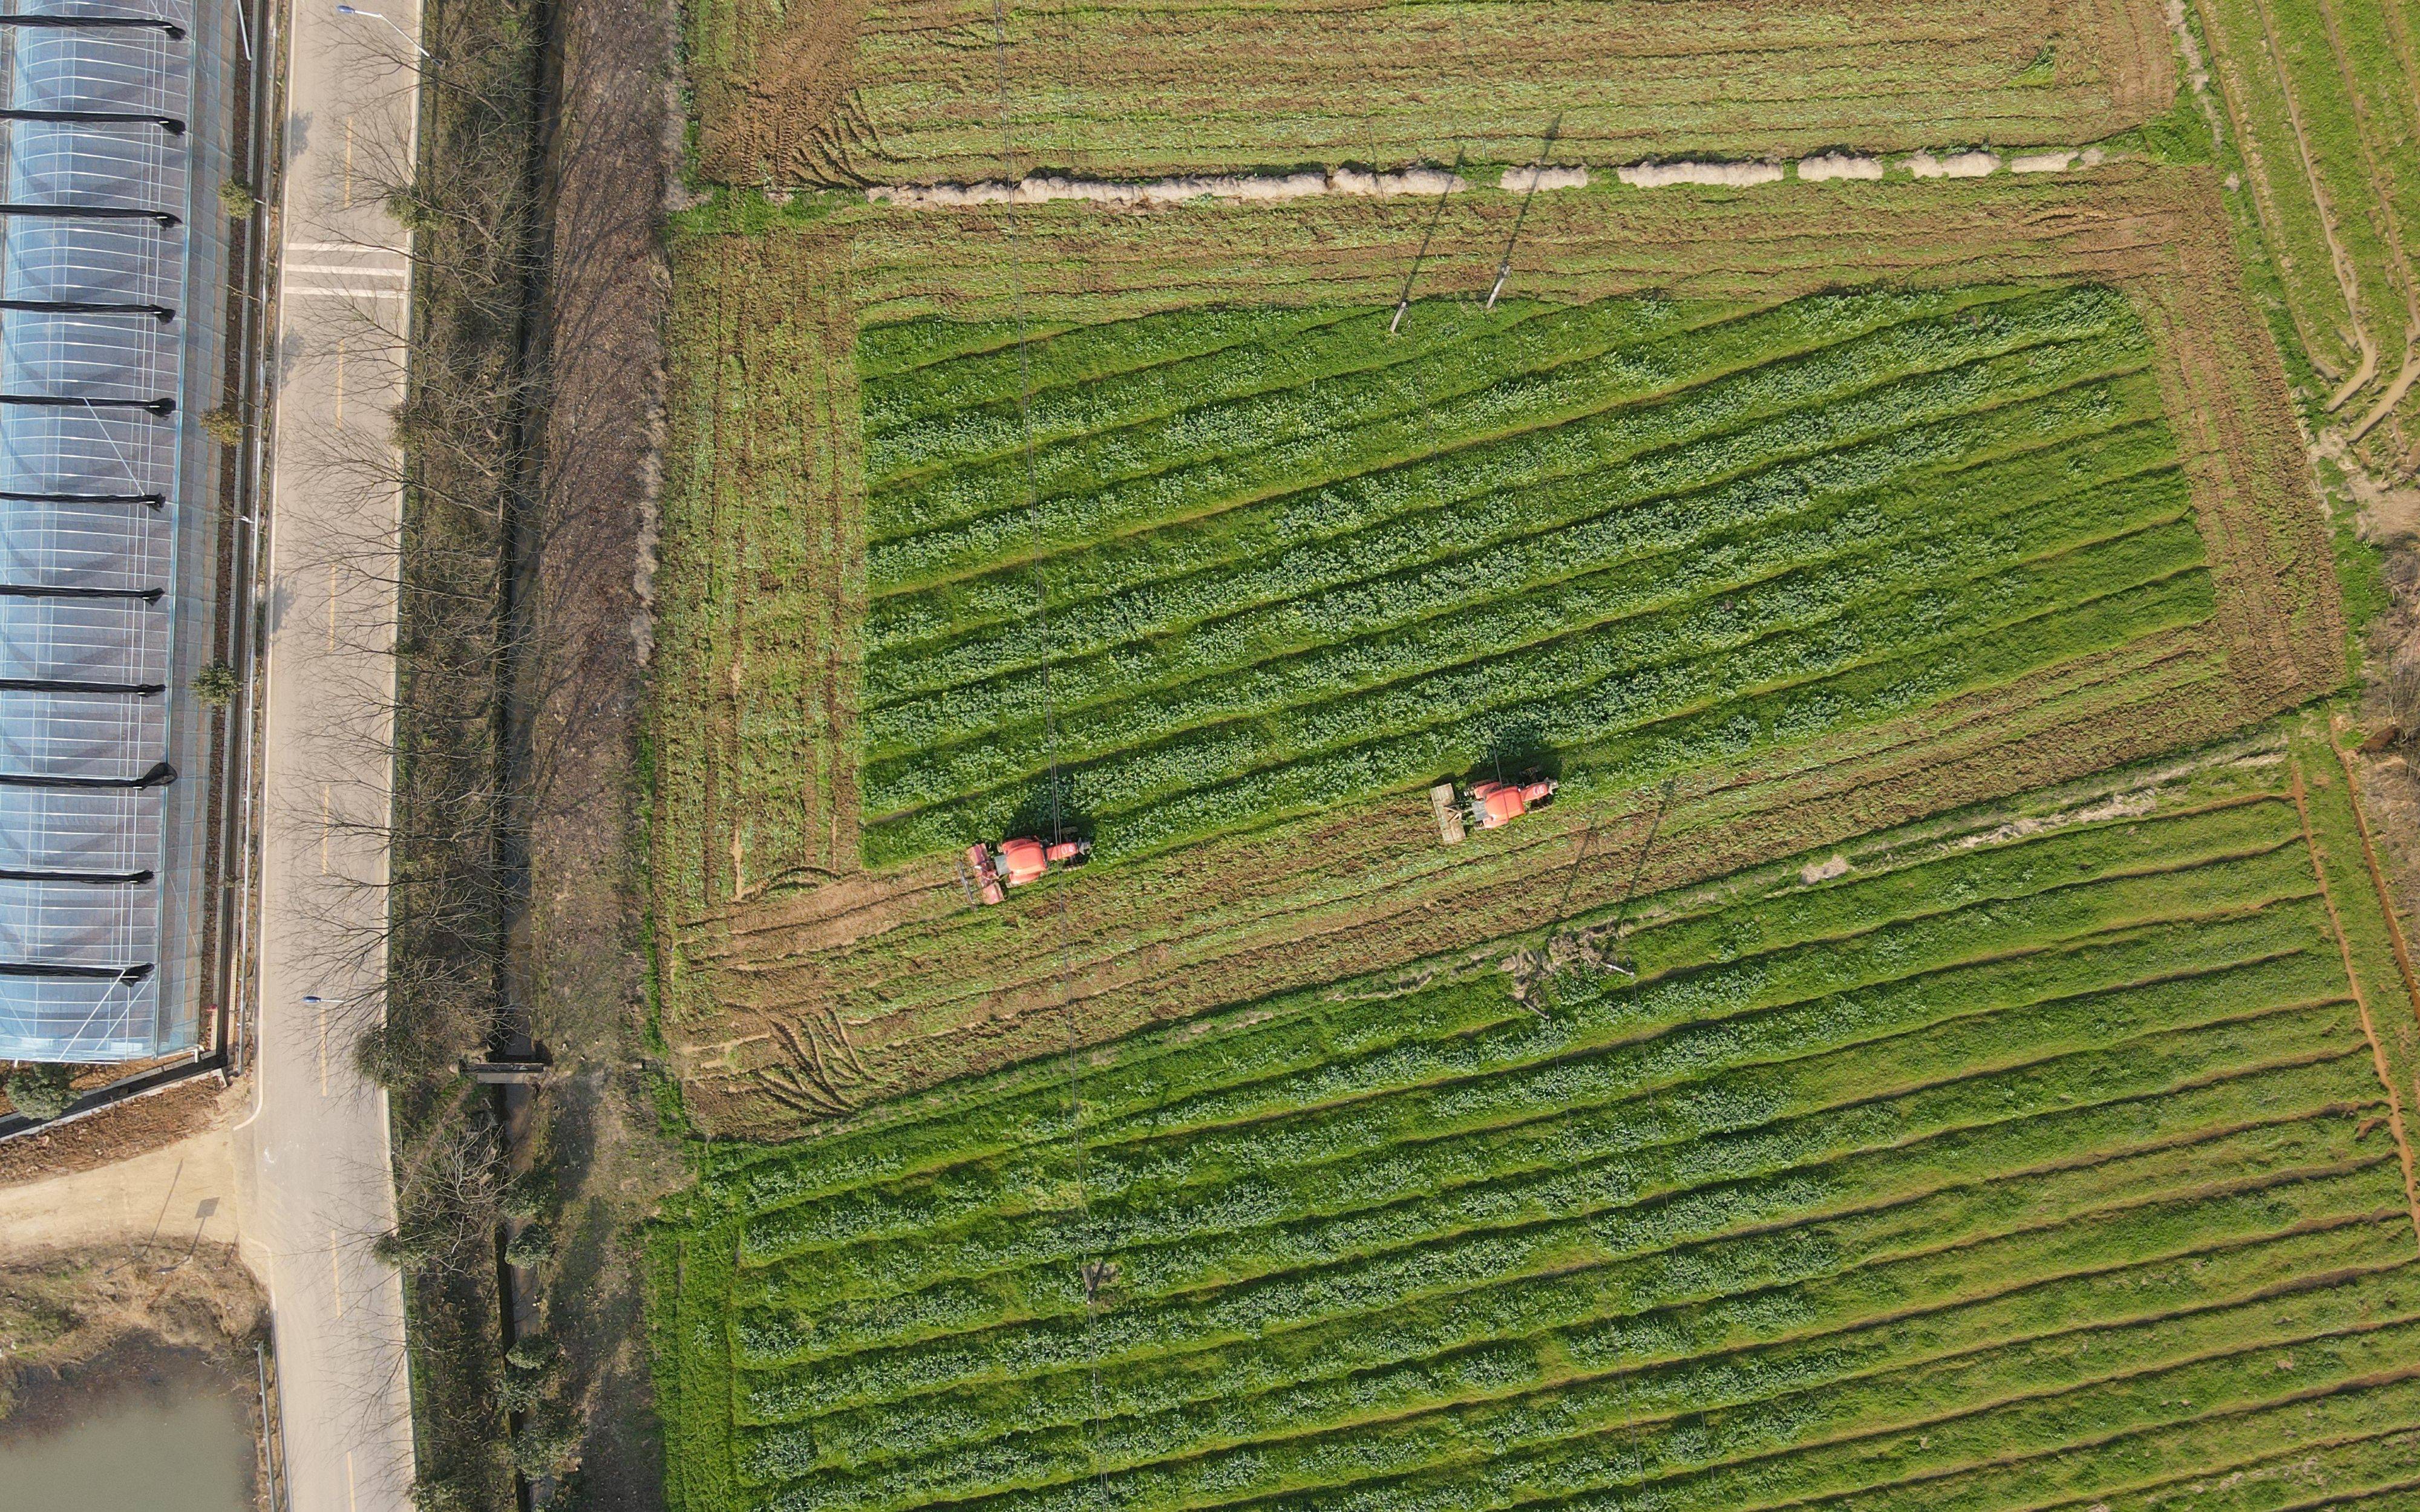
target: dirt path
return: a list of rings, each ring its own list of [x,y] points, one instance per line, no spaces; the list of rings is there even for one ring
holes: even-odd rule
[[[154,1240],[234,1245],[239,1242],[230,1144],[224,1131],[211,1128],[165,1148],[123,1162],[0,1189],[0,1259]]]

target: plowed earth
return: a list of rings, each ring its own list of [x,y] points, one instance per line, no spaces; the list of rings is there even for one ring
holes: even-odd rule
[[[1626,162],[1646,155],[1791,156],[1845,144],[1878,150],[1971,142],[2064,144],[2093,140],[2157,115],[2174,92],[2172,52],[2155,0],[2025,0],[2004,6],[1947,8],[1923,0],[1866,0],[1826,7],[1481,0],[1438,4],[1340,0],[1277,6],[1180,0],[1103,6],[939,0],[783,7],[765,0],[711,0],[690,8],[700,161],[708,177],[738,184],[925,182],[1012,177],[1031,166],[1139,176],[1350,162],[1531,162],[1551,127],[1561,161]]]
[[[2404,0],[2194,0],[2192,14],[2209,45],[2211,69],[2266,255],[2264,272],[2284,305],[2285,326],[2311,387],[2306,396],[2316,427],[2334,432],[2357,462],[2389,482],[2408,478],[2420,460],[2420,8]]]

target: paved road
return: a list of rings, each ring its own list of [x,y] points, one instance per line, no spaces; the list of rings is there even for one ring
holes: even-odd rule
[[[391,693],[394,613],[392,548],[400,491],[366,478],[361,464],[384,454],[388,414],[401,396],[397,350],[406,310],[405,234],[384,213],[372,182],[411,153],[411,50],[375,19],[338,16],[331,0],[292,0],[270,553],[258,950],[257,1104],[233,1131],[246,1250],[271,1287],[290,1504],[295,1512],[407,1512],[413,1464],[399,1278],[370,1249],[395,1214],[385,1094],[355,1073],[349,1046],[383,968],[382,949],[364,947],[383,909],[384,843],[373,834],[391,800],[380,739]],[[417,0],[369,1],[404,30],[417,30]]]

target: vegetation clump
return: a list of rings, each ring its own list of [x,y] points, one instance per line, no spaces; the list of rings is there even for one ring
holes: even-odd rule
[[[49,1121],[64,1113],[72,1100],[72,1067],[61,1064],[26,1062],[19,1065],[6,1077],[5,1088],[11,1109],[35,1121]]]

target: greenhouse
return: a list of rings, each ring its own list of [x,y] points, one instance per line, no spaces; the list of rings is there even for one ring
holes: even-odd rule
[[[188,445],[186,393],[197,153],[207,147],[193,123],[197,58],[186,4],[22,3],[17,14],[0,15],[0,46],[8,50],[0,123],[8,179],[0,212],[0,1057],[95,1062],[146,1057],[192,1046],[198,1031],[184,939],[172,937],[198,847],[179,835],[198,810],[177,737],[194,720],[178,678],[182,572],[193,571],[195,507],[179,494]]]

